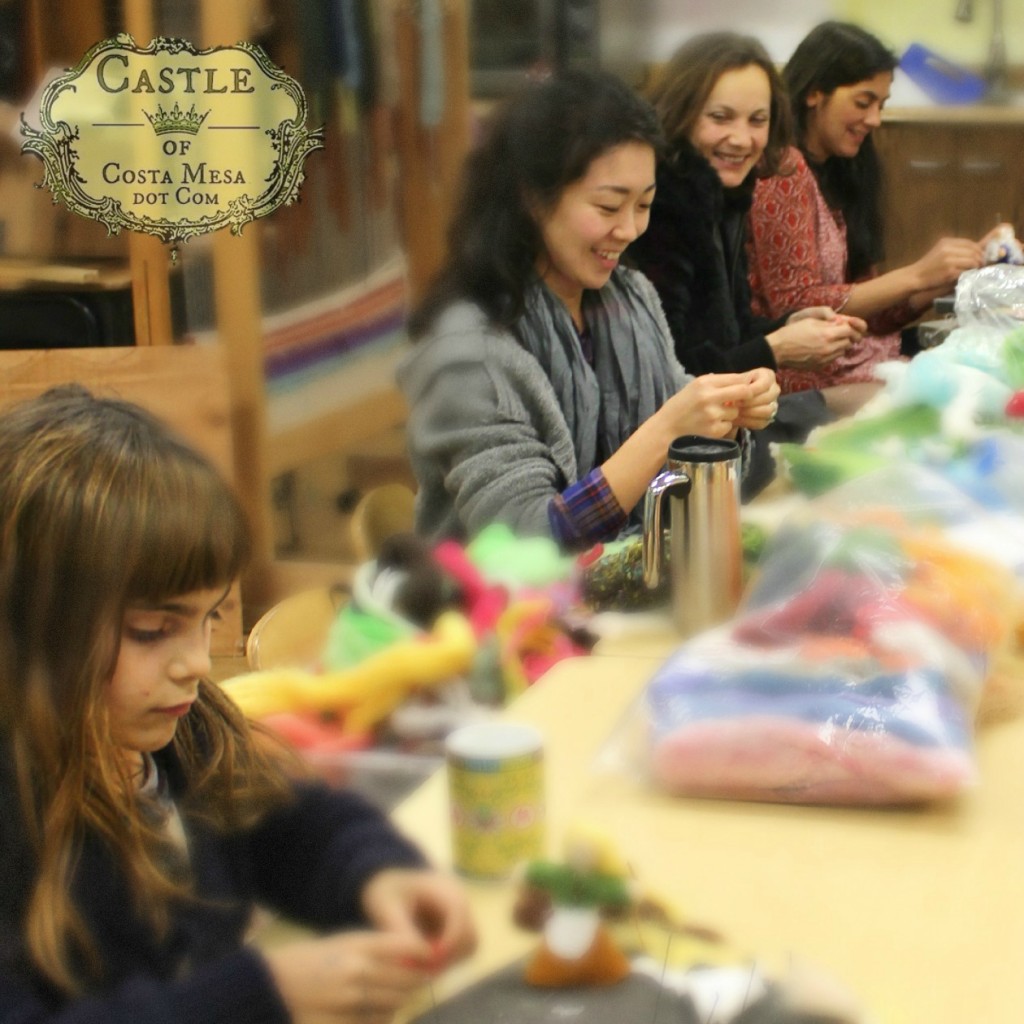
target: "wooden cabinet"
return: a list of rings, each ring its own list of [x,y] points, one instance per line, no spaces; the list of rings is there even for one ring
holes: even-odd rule
[[[1014,222],[1019,234],[1024,230],[1024,174],[1021,161],[1024,154],[1024,117],[1013,120],[1011,115],[993,122],[967,122],[968,111],[958,111],[956,119],[940,119],[888,120],[875,137],[886,175],[885,215],[887,267],[901,266],[918,258],[943,234],[979,238],[1000,220]]]

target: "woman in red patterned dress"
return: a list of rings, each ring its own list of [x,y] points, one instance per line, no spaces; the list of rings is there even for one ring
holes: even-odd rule
[[[872,138],[888,98],[898,60],[876,37],[853,25],[832,21],[816,26],[798,46],[783,71],[794,115],[798,148],[791,149],[779,175],[758,181],[751,213],[750,278],[755,313],[774,317],[787,310],[821,305],[866,319],[870,331],[827,366],[819,369],[779,369],[778,378],[784,393],[816,388],[827,390],[834,411],[854,411],[880,387],[873,370],[878,363],[900,357],[900,330],[917,319],[936,298],[950,291],[961,272],[982,266],[984,241],[944,237],[916,262],[879,274],[875,268],[882,256],[880,169]]]

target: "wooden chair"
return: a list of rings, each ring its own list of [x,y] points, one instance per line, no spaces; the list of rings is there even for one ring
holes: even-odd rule
[[[250,630],[246,643],[246,660],[252,671],[286,667],[309,668],[314,666],[322,653],[330,627],[338,611],[347,600],[347,595],[341,587],[317,587],[297,592],[283,599],[265,612]]]
[[[415,493],[406,484],[396,482],[381,485],[366,492],[357,504],[353,512],[350,525],[353,551],[358,562],[364,562],[376,557],[383,541],[394,534],[413,531],[415,525],[414,512]]]
[[[229,376],[220,345],[140,345],[124,347],[0,350],[0,409],[36,396],[53,386],[73,382],[83,384],[99,396],[120,398],[137,403],[161,419],[215,463],[228,479],[235,479],[232,459],[233,443],[229,396]],[[220,608],[220,618],[214,625],[210,651],[215,657],[240,658],[244,636],[241,591],[236,584]]]

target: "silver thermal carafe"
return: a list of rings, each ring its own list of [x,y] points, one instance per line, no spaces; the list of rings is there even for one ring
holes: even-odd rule
[[[647,490],[644,507],[643,564],[645,582],[650,587],[656,587],[664,570],[664,533],[668,532],[673,619],[679,634],[686,637],[731,618],[738,605],[742,589],[742,544],[740,514],[740,447],[735,441],[689,435],[677,438],[668,449],[668,468],[656,477]],[[664,529],[664,503],[668,503],[668,529]]]

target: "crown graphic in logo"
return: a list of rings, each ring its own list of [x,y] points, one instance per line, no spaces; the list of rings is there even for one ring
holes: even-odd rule
[[[176,101],[171,111],[167,112],[159,104],[155,113],[151,114],[147,111],[142,111],[153,126],[156,136],[172,133],[180,133],[197,134],[202,124],[210,112],[209,110],[199,115],[194,103],[187,113],[182,110]]]

